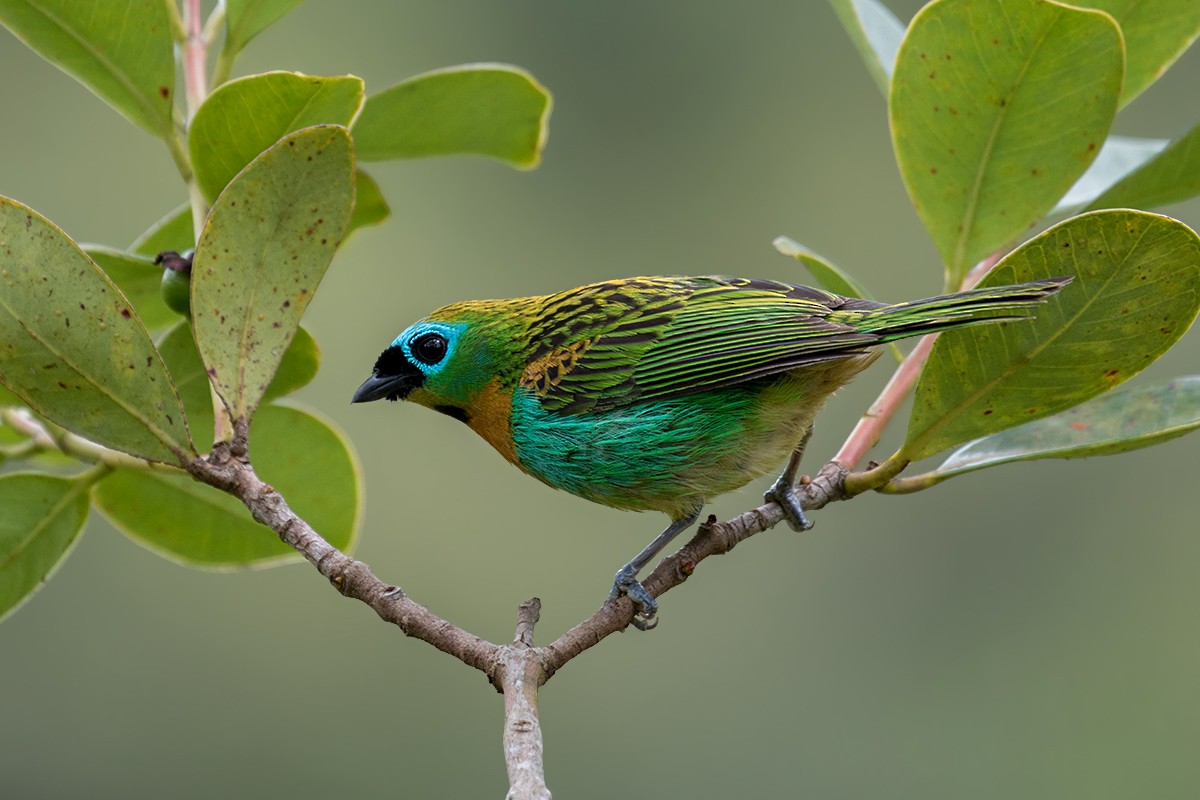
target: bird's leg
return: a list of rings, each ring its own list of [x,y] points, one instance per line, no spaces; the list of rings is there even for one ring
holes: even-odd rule
[[[640,630],[649,630],[657,625],[656,613],[659,605],[637,578],[637,573],[653,559],[675,538],[695,522],[699,514],[699,508],[683,517],[672,521],[670,525],[628,563],[617,571],[609,597],[610,601],[625,593],[639,609],[631,623]]]
[[[794,487],[797,472],[805,450],[813,434],[814,426],[810,424],[801,441],[793,451],[783,472],[773,485],[763,495],[765,501],[777,503],[783,511],[786,519],[792,529],[796,531],[805,531],[813,528],[813,523],[807,519]]]

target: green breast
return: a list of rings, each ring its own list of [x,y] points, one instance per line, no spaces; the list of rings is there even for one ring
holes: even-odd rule
[[[816,411],[805,404],[805,380],[798,381],[789,376],[778,376],[668,400],[641,402],[609,410],[578,414],[563,414],[545,409],[532,391],[519,390],[513,395],[512,425],[513,443],[522,468],[548,485],[608,506],[632,510],[659,510],[675,518],[702,506],[707,499],[738,487],[776,468],[798,441]]]

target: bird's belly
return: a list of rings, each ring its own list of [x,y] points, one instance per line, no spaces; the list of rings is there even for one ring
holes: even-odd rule
[[[798,442],[829,392],[814,370],[802,374],[792,373],[674,399],[636,403],[607,411],[566,415],[544,410],[533,393],[518,390],[514,396],[511,423],[518,466],[545,483],[601,504],[631,510],[658,510],[675,517],[700,508],[707,499],[739,487],[777,468]]]

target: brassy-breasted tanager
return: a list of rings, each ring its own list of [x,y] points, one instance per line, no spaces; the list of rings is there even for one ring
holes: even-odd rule
[[[746,484],[774,469],[807,438],[815,416],[830,395],[879,356],[878,344],[967,325],[1022,320],[1033,316],[1036,306],[1072,280],[1068,277],[968,291],[897,304],[883,304],[782,282],[724,277],[642,277],[596,283],[544,296],[454,303],[407,327],[382,353],[352,401],[408,400],[462,420],[510,462],[548,485],[614,508],[663,511],[672,521],[662,533],[617,573],[610,598],[625,592],[638,607],[637,626],[651,628],[658,605],[636,576],[675,536],[692,525],[708,499]],[[780,504],[794,529],[810,528],[793,488],[795,457],[788,472],[764,495]]]

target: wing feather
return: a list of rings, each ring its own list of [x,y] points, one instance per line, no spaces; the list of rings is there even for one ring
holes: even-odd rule
[[[736,384],[814,363],[861,355],[866,347],[879,341],[878,336],[828,318],[834,310],[875,308],[882,304],[845,298],[816,289],[778,282],[715,277],[707,278],[643,278],[589,285],[545,298],[530,327],[528,363],[519,383],[538,392],[544,408],[568,414],[619,407],[640,400],[665,399]]]

